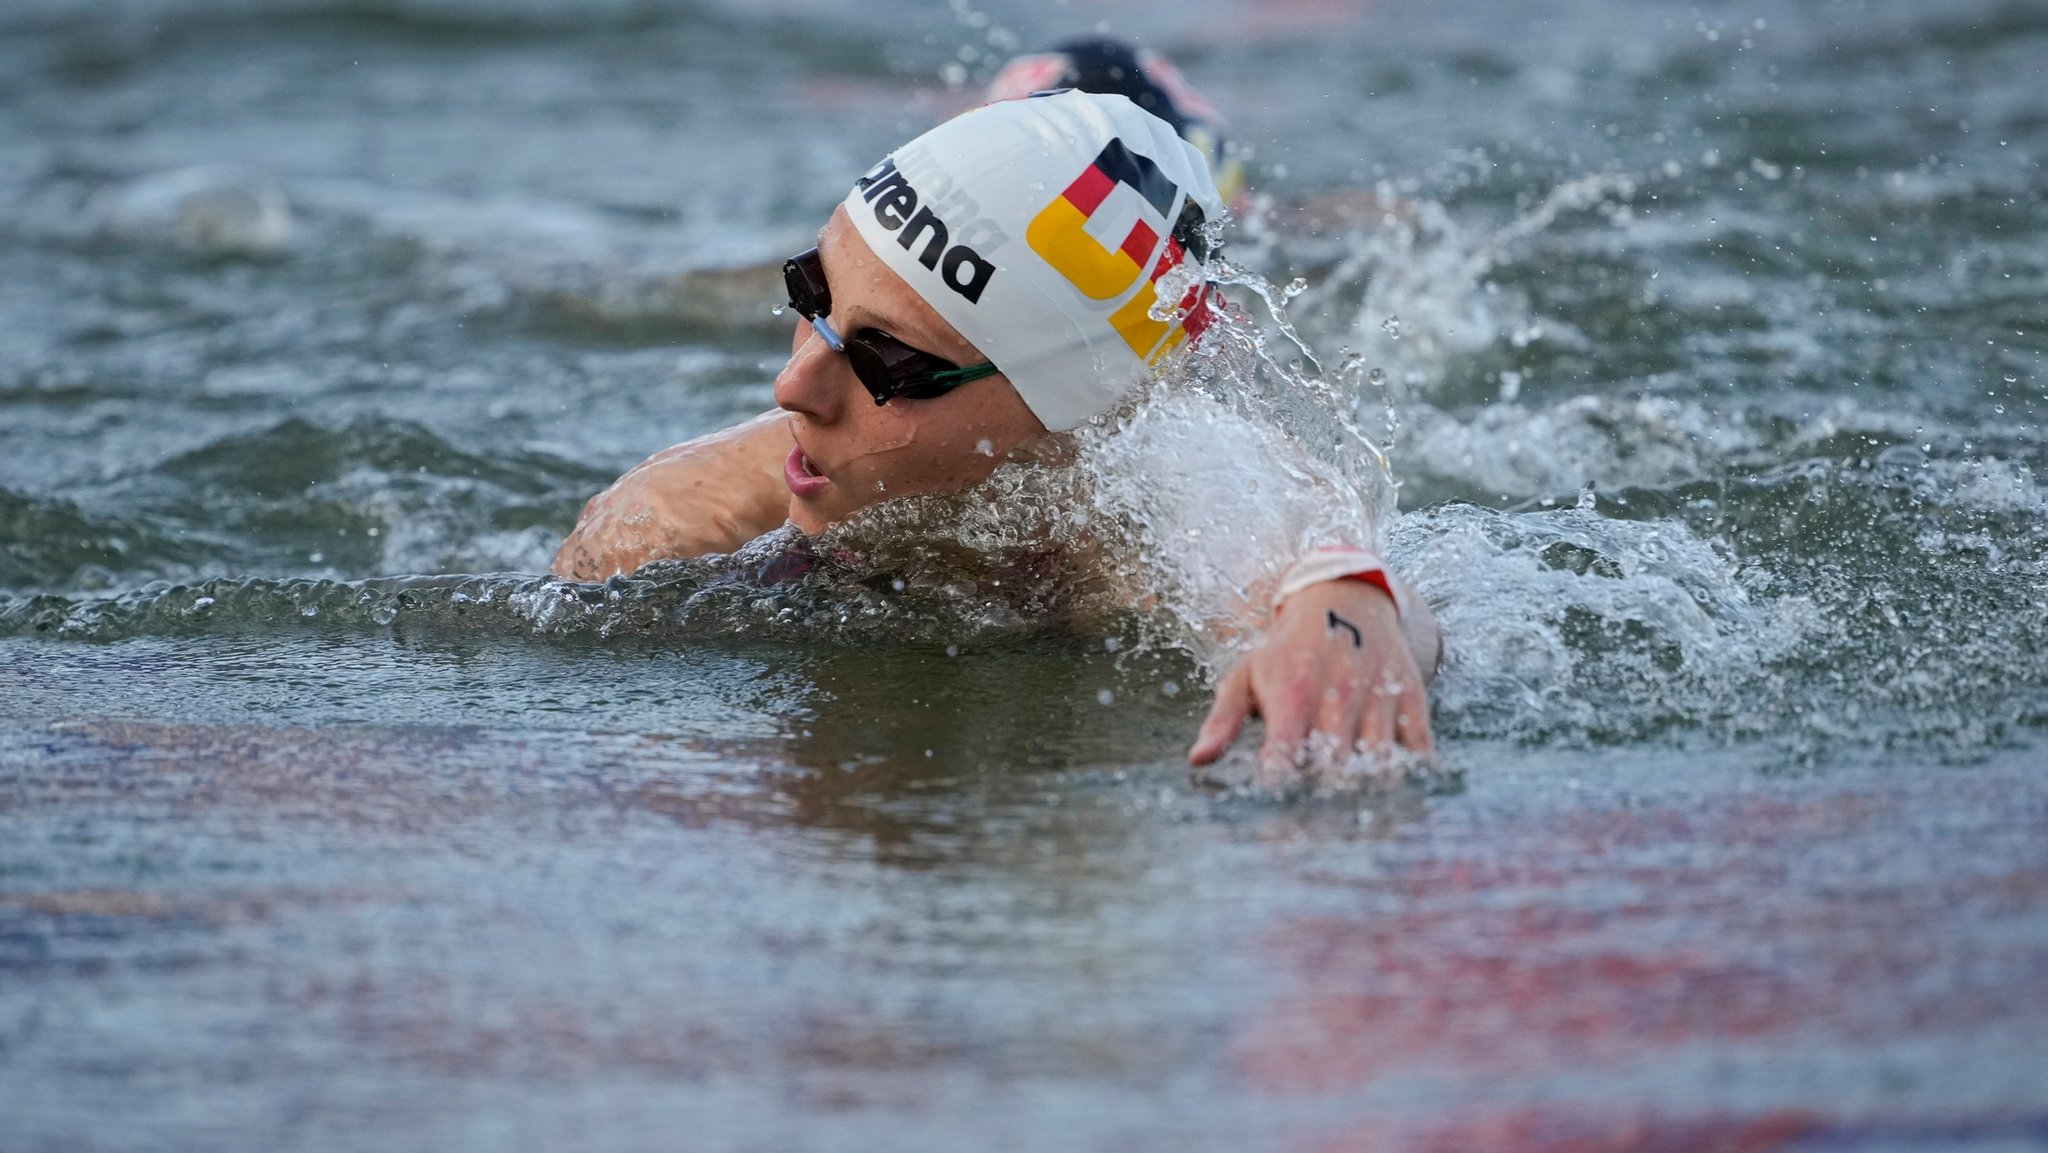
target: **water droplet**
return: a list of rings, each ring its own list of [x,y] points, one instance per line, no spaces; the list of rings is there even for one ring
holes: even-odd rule
[[[960,651],[958,646],[949,644],[945,650],[945,654],[949,657],[957,657]]]
[[[1121,647],[1121,640],[1115,637],[1109,637],[1104,639],[1104,647],[1107,652],[1114,653],[1119,651]]]
[[[994,455],[992,440],[984,438],[977,441],[976,446],[976,451],[981,455],[992,458]]]
[[[1170,679],[1163,682],[1160,687],[1161,694],[1170,698],[1178,695],[1181,690],[1181,686],[1175,681]]]
[[[1392,339],[1399,340],[1401,335],[1401,322],[1397,316],[1389,316],[1382,323],[1381,327]]]
[[[1105,688],[1098,691],[1096,698],[1099,704],[1106,706],[1111,705],[1115,699],[1115,695],[1112,690]]]
[[[1588,480],[1581,490],[1576,507],[1582,510],[1597,510],[1596,486],[1594,482]]]
[[[789,310],[789,305],[778,303],[771,307],[771,315],[778,317],[785,315]]]

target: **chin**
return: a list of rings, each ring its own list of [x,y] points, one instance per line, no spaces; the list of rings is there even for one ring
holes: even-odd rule
[[[807,536],[819,536],[838,518],[828,517],[818,510],[800,501],[792,499],[788,511],[788,521]]]

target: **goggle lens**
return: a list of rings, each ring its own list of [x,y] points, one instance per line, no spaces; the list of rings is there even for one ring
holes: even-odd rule
[[[940,396],[965,383],[1000,371],[992,363],[963,367],[907,345],[879,329],[863,328],[835,342],[825,321],[830,312],[830,291],[815,247],[785,261],[783,272],[791,308],[818,328],[828,344],[848,355],[850,367],[879,407],[895,397],[926,399]]]
[[[817,250],[813,248],[786,261],[783,267],[785,286],[790,299],[790,307],[806,319],[813,319],[830,314],[830,293]]]

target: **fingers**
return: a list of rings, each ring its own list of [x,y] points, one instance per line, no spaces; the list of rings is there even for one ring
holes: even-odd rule
[[[1378,764],[1381,771],[1391,771],[1402,765],[1415,763],[1415,757],[1428,762],[1434,755],[1427,694],[1419,684],[1390,681],[1376,691],[1361,726],[1358,750],[1367,760]]]
[[[1314,723],[1307,737],[1307,758],[1316,772],[1327,775],[1342,768],[1349,760],[1359,740],[1366,711],[1371,703],[1354,682],[1346,679],[1334,682],[1324,689]]]
[[[1433,735],[1431,729],[1427,695],[1420,690],[1402,694],[1397,719],[1397,731],[1401,744],[1418,753],[1433,757]]]
[[[1411,695],[1398,680],[1362,681],[1354,676],[1322,674],[1330,677],[1318,694],[1313,687],[1323,676],[1310,677],[1279,690],[1252,688],[1258,710],[1266,719],[1266,737],[1259,755],[1258,781],[1266,787],[1284,787],[1301,770],[1332,784],[1362,771],[1371,772],[1386,764],[1400,737],[1404,701]]]
[[[1355,666],[1340,673],[1324,664],[1282,672],[1270,669],[1255,680],[1256,657],[1247,657],[1226,676],[1187,756],[1193,765],[1214,763],[1238,738],[1251,715],[1263,715],[1267,728],[1259,752],[1255,782],[1262,787],[1287,787],[1305,768],[1318,778],[1336,780],[1362,772],[1377,774],[1403,763],[1399,751],[1434,756],[1427,694],[1417,677],[1403,669],[1368,666],[1362,678]]]
[[[1239,735],[1250,713],[1253,702],[1250,689],[1250,662],[1244,660],[1218,685],[1214,703],[1198,732],[1196,740],[1188,754],[1190,764],[1201,765],[1213,762]]]
[[[1284,784],[1305,760],[1307,752],[1305,745],[1314,716],[1313,703],[1298,685],[1291,690],[1271,695],[1259,702],[1261,715],[1265,718],[1266,732],[1259,758],[1259,775],[1262,784],[1269,787]]]
[[[1327,710],[1319,719],[1318,730],[1309,736],[1314,770],[1324,782],[1339,787],[1359,777],[1397,774],[1417,756],[1426,759],[1433,756],[1426,692],[1418,684],[1391,675],[1361,691],[1354,728],[1348,729]],[[1355,735],[1338,744],[1337,739],[1355,731]]]
[[[1395,742],[1396,714],[1398,706],[1398,687],[1382,681],[1371,686],[1361,722],[1359,744],[1361,752],[1377,755],[1389,751]]]

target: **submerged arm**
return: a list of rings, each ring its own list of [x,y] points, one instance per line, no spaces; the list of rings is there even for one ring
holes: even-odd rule
[[[551,571],[560,578],[593,581],[634,570],[651,561],[729,552],[785,522],[789,498],[781,467],[793,448],[787,413],[776,410],[733,427],[671,447],[642,462],[586,504],[576,526],[555,555]]]

